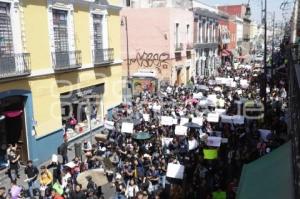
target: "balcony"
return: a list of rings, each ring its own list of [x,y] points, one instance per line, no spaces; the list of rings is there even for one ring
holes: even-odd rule
[[[187,43],[186,49],[188,50],[186,51],[192,50],[194,47],[192,43]]]
[[[182,51],[183,49],[183,43],[178,43],[176,44],[175,45],[175,51],[178,52]]]
[[[113,48],[110,48],[106,49],[95,49],[93,53],[93,57],[94,65],[99,65],[108,64],[114,62],[114,50]]]
[[[19,54],[14,54],[0,55],[0,79],[5,78],[10,78],[14,77],[30,75],[31,72],[30,67],[30,54],[28,53],[23,53]]]
[[[55,71],[60,71],[71,70],[75,69],[80,68],[82,64],[81,59],[81,51],[62,51],[60,52],[54,52],[52,53],[52,57],[53,67]]]

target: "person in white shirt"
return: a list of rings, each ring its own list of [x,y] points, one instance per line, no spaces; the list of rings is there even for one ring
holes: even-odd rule
[[[125,194],[128,199],[131,199],[135,198],[136,195],[139,191],[139,189],[137,185],[136,185],[134,180],[133,179],[129,181],[127,185]]]

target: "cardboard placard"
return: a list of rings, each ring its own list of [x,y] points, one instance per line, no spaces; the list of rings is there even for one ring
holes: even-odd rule
[[[173,118],[169,116],[161,116],[161,125],[172,126],[173,124]]]
[[[172,142],[173,138],[164,137],[166,138],[162,138],[162,146],[164,146],[168,147],[171,142]]]
[[[217,159],[218,157],[218,150],[216,149],[203,149],[204,159],[210,160]]]
[[[260,137],[266,142],[268,141],[267,136],[271,134],[272,133],[271,130],[263,129],[258,129],[259,133],[260,133]]]
[[[168,163],[167,169],[167,173],[166,176],[170,178],[181,179],[183,179],[184,173],[184,166],[180,164]]]
[[[219,114],[220,115],[224,115],[226,113],[226,109],[215,109],[215,112]]]
[[[200,91],[199,93],[193,93],[193,98],[196,99],[200,99],[204,96],[203,95]]]
[[[182,126],[190,121],[189,120],[188,118],[181,117],[183,118],[180,118],[180,125]]]
[[[188,140],[188,145],[189,151],[197,148],[199,145],[197,141],[198,140],[192,139],[194,140]]]
[[[132,123],[124,122],[122,123],[121,132],[125,133],[129,133],[132,134],[133,132],[134,124]]]
[[[207,118],[207,120],[208,122],[217,123],[219,122],[219,114],[217,113],[208,113]]]
[[[114,122],[112,121],[105,121],[104,123],[104,127],[109,130],[113,130],[114,128]]]
[[[201,117],[194,117],[196,118],[192,118],[192,122],[197,124],[201,126],[203,126],[203,118]]]
[[[221,143],[225,143],[224,144],[228,143],[228,138],[222,138]]]
[[[209,136],[206,143],[207,146],[220,147],[222,138],[220,137]]]
[[[187,127],[178,125],[175,127],[175,135],[182,136],[186,136],[187,132]]]
[[[144,121],[148,122],[150,119],[150,115],[148,114],[143,114],[143,117]]]
[[[232,115],[233,123],[236,124],[243,125],[245,121],[245,120],[244,116],[238,115],[234,115],[233,117]]]

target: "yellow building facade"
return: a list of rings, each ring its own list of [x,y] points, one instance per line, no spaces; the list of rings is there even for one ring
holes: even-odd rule
[[[121,7],[114,5],[116,2],[101,5],[101,1],[83,0],[64,1],[60,0],[26,0],[22,1],[16,0],[0,0],[0,117],[0,130],[6,133],[0,138],[2,146],[18,143],[23,161],[30,159],[38,163],[42,162],[50,158],[51,154],[57,153],[57,148],[63,141],[64,137],[70,140],[75,140],[101,127],[108,111],[122,102],[122,71],[120,31],[120,19],[119,12]],[[6,28],[1,28],[1,23],[6,24]],[[6,21],[1,20],[2,14]]]

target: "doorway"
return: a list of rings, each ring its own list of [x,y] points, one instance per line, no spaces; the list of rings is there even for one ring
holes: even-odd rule
[[[181,69],[179,69],[178,71],[177,69],[176,82],[179,87],[180,86],[182,82],[181,79]]]
[[[28,159],[27,141],[26,132],[25,120],[24,105],[26,98],[22,96],[14,96],[12,97],[7,97],[0,100],[0,147],[0,168],[5,166],[7,160],[6,154],[6,150],[9,144],[18,144],[18,154],[20,154],[20,163],[26,163]]]

